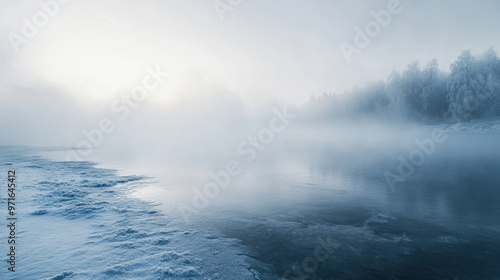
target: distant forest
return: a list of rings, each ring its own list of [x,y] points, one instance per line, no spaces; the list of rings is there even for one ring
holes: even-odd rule
[[[500,116],[500,60],[492,47],[480,56],[473,56],[470,51],[464,51],[450,67],[450,72],[439,71],[438,63],[435,58],[422,68],[418,61],[409,64],[403,72],[393,71],[386,82],[373,83],[361,88],[355,89],[345,94],[324,94],[319,97],[312,96],[302,109],[303,115],[306,119],[322,121],[363,118],[378,118],[430,123],[445,122],[466,122],[471,120],[495,118]]]

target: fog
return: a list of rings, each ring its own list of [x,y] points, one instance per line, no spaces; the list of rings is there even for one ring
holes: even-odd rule
[[[224,12],[222,21],[212,3],[201,1],[142,1],[139,9],[130,1],[82,2],[74,1],[58,5],[46,26],[37,27],[33,37],[20,41],[12,39],[14,35],[22,36],[29,28],[23,18],[30,19],[44,8],[35,1],[16,2],[2,1],[0,29],[3,35],[0,51],[1,110],[2,128],[27,127],[21,132],[16,129],[2,135],[1,144],[30,144],[75,147],[82,137],[81,130],[97,128],[101,119],[114,114],[111,110],[113,102],[124,98],[135,85],[140,84],[148,69],[157,67],[169,74],[126,120],[118,124],[113,143],[128,145],[146,140],[161,142],[177,133],[197,134],[199,130],[244,130],[249,120],[257,118],[258,112],[269,113],[273,103],[291,107],[301,107],[312,96],[320,96],[324,93],[347,94],[354,87],[386,79],[394,68],[402,71],[411,61],[420,60],[423,65],[436,57],[439,61],[439,68],[445,72],[462,51],[469,49],[476,55],[498,44],[496,33],[496,1],[443,1],[436,3],[429,1],[399,2],[401,13],[392,16],[391,22],[361,53],[353,55],[349,64],[340,47],[342,41],[352,45],[356,27],[362,28],[374,18],[369,12],[387,10],[388,2],[318,1],[303,3],[299,1],[289,2],[244,1],[233,10]],[[145,126],[159,129],[145,131]],[[434,32],[426,32],[431,25]]]
[[[471,1],[392,0],[380,1],[323,0],[301,1],[192,0],[180,1],[145,0],[74,1],[62,0],[0,1],[0,168],[18,170],[23,193],[22,212],[26,248],[35,248],[20,278],[74,279],[283,279],[497,279],[500,274],[499,207],[500,64],[499,51],[500,2],[493,0]],[[50,237],[46,228],[70,228]]]

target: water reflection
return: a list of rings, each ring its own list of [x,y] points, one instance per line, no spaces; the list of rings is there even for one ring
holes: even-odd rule
[[[474,144],[482,147],[483,151],[470,147],[472,136],[454,135],[446,146],[437,151],[405,181],[397,185],[393,193],[389,190],[383,174],[397,164],[391,156],[368,155],[350,155],[338,153],[327,146],[316,146],[299,155],[282,155],[278,163],[274,154],[272,163],[263,161],[248,171],[213,209],[204,219],[207,225],[215,226],[228,236],[240,239],[243,244],[253,249],[256,258],[273,266],[277,275],[282,275],[313,252],[319,238],[329,238],[340,245],[328,260],[307,276],[311,279],[396,279],[453,279],[457,276],[461,279],[492,279],[500,275],[496,262],[500,257],[500,219],[500,158],[493,146],[484,147],[484,143],[493,143],[500,138],[494,135],[480,136],[487,140]]]

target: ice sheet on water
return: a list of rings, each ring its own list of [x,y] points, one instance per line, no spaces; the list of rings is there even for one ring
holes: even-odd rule
[[[125,195],[126,189],[151,184],[151,180],[140,176],[119,176],[116,171],[96,168],[92,162],[55,162],[32,155],[35,150],[27,148],[0,147],[0,162],[12,163],[0,170],[3,174],[9,168],[15,168],[18,173],[18,191],[23,200],[19,205],[19,223],[22,223],[23,231],[19,233],[19,250],[22,254],[23,261],[14,279],[225,279],[228,274],[235,279],[255,279],[251,259],[245,256],[244,248],[235,240],[225,238],[216,232],[206,232],[183,228],[183,225],[173,224],[174,219],[161,214],[146,202],[130,198]],[[5,270],[0,272],[0,279],[7,277]],[[6,198],[4,193],[0,193],[0,200]]]

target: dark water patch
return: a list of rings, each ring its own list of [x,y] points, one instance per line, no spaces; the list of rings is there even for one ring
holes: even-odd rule
[[[138,181],[143,179],[142,177],[134,176],[131,176],[123,178],[117,177],[119,178],[113,178],[109,180],[91,180],[85,179],[81,181],[80,185],[81,187],[90,188],[107,188],[112,187],[117,185],[131,182]]]
[[[144,177],[136,176],[124,176],[126,177],[122,177],[122,179],[116,181],[116,183],[122,184],[125,183],[137,181],[144,179],[145,179]]]
[[[30,214],[30,215],[37,216],[45,215],[49,213],[47,210],[37,210],[31,213]]]
[[[72,272],[63,272],[63,273],[58,275],[51,278],[49,279],[52,280],[61,280],[69,278],[69,277],[74,275],[74,273]]]
[[[87,188],[106,188],[111,187],[115,185],[117,185],[116,184],[105,182],[95,182],[91,183],[83,184],[80,186]]]

